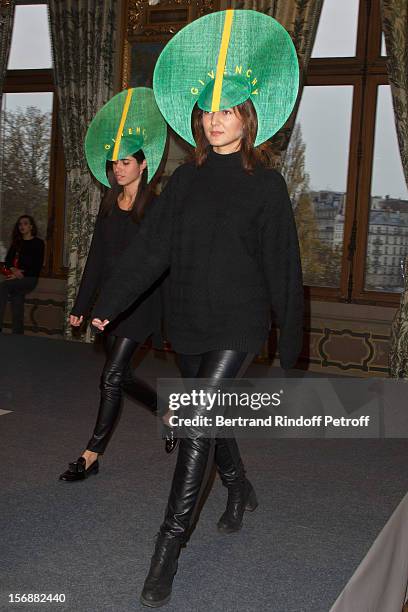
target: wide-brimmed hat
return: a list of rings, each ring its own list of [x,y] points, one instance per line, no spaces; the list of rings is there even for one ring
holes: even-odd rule
[[[166,143],[167,129],[166,123],[157,106],[153,91],[149,88],[142,87],[125,90],[116,95],[100,109],[90,124],[85,139],[85,154],[89,167],[95,178],[106,186],[110,187],[106,172],[106,164],[108,160],[114,161],[127,157],[142,149],[147,163],[148,182],[152,179],[160,164]]]
[[[299,67],[295,48],[287,31],[272,17],[256,11],[231,9],[203,16],[178,32],[168,43],[159,56],[154,72],[153,87],[157,103],[167,122],[181,137],[194,146],[195,144],[191,126],[191,112],[196,103],[203,110],[213,112],[235,106],[249,99],[253,102],[258,117],[258,129],[255,146],[269,139],[284,125],[295,104],[299,82]]]

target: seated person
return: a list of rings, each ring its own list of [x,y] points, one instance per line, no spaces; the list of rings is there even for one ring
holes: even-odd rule
[[[12,332],[18,334],[24,334],[24,302],[25,294],[30,292],[35,288],[43,264],[44,254],[44,241],[37,237],[37,227],[33,218],[29,215],[21,215],[14,226],[12,237],[12,243],[6,255],[5,265],[1,268],[0,283],[0,333],[2,329],[4,314],[8,298],[10,299],[12,314]]]

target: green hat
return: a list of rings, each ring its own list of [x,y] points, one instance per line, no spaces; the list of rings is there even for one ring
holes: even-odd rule
[[[256,11],[231,9],[203,16],[178,32],[168,43],[159,57],[154,71],[153,86],[157,103],[166,120],[179,135],[194,146],[194,139],[191,128],[191,112],[196,102],[202,110],[214,112],[235,106],[249,99],[253,102],[258,117],[258,130],[255,147],[271,137],[283,126],[293,109],[297,96],[299,80],[299,68],[295,48],[287,31],[272,17]]]
[[[156,103],[152,89],[141,87],[125,90],[116,95],[99,110],[89,126],[85,140],[85,154],[90,169],[96,179],[108,187],[110,187],[106,174],[106,162],[122,159],[142,149],[147,163],[148,177],[148,182],[152,179],[161,161],[166,143],[167,127]]]

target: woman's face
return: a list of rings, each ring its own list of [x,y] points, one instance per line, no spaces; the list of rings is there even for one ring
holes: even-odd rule
[[[24,217],[19,220],[18,227],[20,233],[23,237],[27,237],[31,236],[33,227],[32,226],[29,219],[25,217]]]
[[[128,157],[113,162],[113,171],[118,184],[125,187],[136,181],[139,181],[143,172],[147,164],[145,159],[140,163],[132,156],[126,156]]]
[[[241,141],[243,133],[243,125],[242,120],[238,113],[235,113],[233,107],[222,111],[212,112],[203,111],[202,120],[203,129],[206,137],[215,152],[223,154],[231,153],[240,149]]]

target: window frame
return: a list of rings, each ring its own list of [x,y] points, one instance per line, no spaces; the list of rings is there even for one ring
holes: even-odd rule
[[[382,24],[379,0],[360,0],[359,5],[356,48],[356,55],[352,57],[310,58],[304,86],[353,85],[353,95],[350,133],[344,231],[343,238],[342,267],[339,288],[309,286],[305,292],[310,299],[397,307],[400,299],[399,292],[378,292],[364,289],[364,282],[369,224],[369,219],[376,119],[378,86],[389,84],[386,62],[388,57],[381,55]]]
[[[63,251],[65,235],[65,172],[62,139],[58,119],[59,106],[54,82],[53,69],[49,69],[25,69],[7,70],[3,90],[3,95],[10,93],[25,93],[48,92],[53,93],[50,152],[49,187],[48,192],[48,215],[45,256],[44,265],[40,276],[50,278],[67,278],[67,269],[63,264]],[[31,1],[17,0],[16,5],[48,5],[43,1]]]

